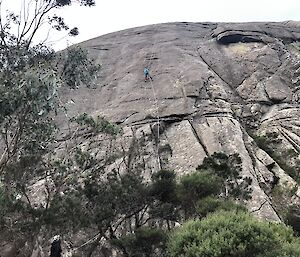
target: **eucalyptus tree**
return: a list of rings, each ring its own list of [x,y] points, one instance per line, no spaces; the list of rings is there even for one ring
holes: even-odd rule
[[[65,87],[77,88],[84,85],[89,86],[92,80],[96,77],[100,67],[88,58],[87,52],[82,49],[75,47],[57,53],[47,45],[47,39],[40,41],[40,32],[46,30],[48,35],[56,31],[65,31],[70,36],[76,36],[80,31],[76,28],[69,28],[62,17],[56,15],[55,11],[74,4],[79,4],[83,6],[95,6],[95,0],[23,0],[19,1],[19,10],[8,11],[4,9],[6,4],[11,1],[1,0],[0,5],[0,137],[0,203],[1,215],[0,222],[1,230],[11,231],[12,239],[29,234],[34,235],[40,228],[43,215],[43,209],[47,210],[50,204],[51,198],[49,194],[42,209],[33,202],[33,184],[43,179],[50,178],[55,188],[59,183],[55,179],[63,180],[61,176],[54,176],[55,172],[68,169],[68,155],[52,158],[56,153],[55,149],[58,145],[58,127],[55,120],[56,115],[66,110],[60,102],[60,88]],[[44,186],[49,189],[49,183]]]

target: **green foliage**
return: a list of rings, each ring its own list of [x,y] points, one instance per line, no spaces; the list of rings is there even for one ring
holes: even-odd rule
[[[0,228],[1,228],[4,222],[4,218],[6,215],[8,207],[9,200],[6,195],[3,189],[0,184]]]
[[[98,163],[97,161],[92,154],[86,151],[84,151],[78,147],[76,147],[75,150],[74,159],[76,163],[82,172],[87,170],[90,169],[95,170],[95,168],[100,168],[98,167]]]
[[[76,148],[67,146],[63,149],[58,143],[59,132],[55,122],[55,116],[64,109],[59,100],[59,88],[66,86],[72,87],[84,84],[89,87],[100,67],[89,60],[86,52],[78,48],[56,53],[44,44],[34,45],[34,37],[44,23],[49,24],[57,30],[65,30],[69,29],[62,18],[51,14],[53,9],[74,3],[61,1],[47,0],[28,1],[24,0],[22,4],[22,10],[17,16],[9,11],[6,17],[1,12],[0,51],[0,152],[0,179],[1,183],[0,202],[0,219],[6,232],[15,235],[20,235],[34,237],[41,227],[70,227],[85,223],[83,218],[88,217],[85,207],[81,202],[82,198],[77,187],[79,175],[74,173],[81,168],[85,169],[94,164],[90,158],[83,161],[83,153],[77,152],[77,160],[75,156]],[[33,195],[33,184],[41,182],[45,192],[45,200],[38,204]],[[93,0],[77,1],[84,5],[93,5]],[[70,73],[70,67],[76,68],[76,76]],[[76,161],[83,162],[80,168],[74,167]],[[109,126],[105,124],[107,131]],[[57,148],[61,151],[57,154]],[[18,30],[18,34],[13,33]]]
[[[196,211],[199,217],[201,218],[206,216],[210,213],[221,210],[228,211],[236,210],[239,211],[243,211],[247,212],[245,207],[230,200],[226,199],[222,199],[210,196],[204,198],[199,200],[197,203]]]
[[[211,195],[217,195],[220,193],[221,181],[220,177],[211,173],[211,172],[206,170],[202,171],[196,171],[196,172],[183,176],[180,181],[179,188],[179,196],[182,201],[189,202],[187,201],[192,201],[194,202],[201,198]]]
[[[300,165],[299,156],[297,152],[293,149],[281,149],[282,140],[278,138],[278,133],[268,133],[264,135],[259,135],[253,136],[253,138],[259,147],[268,153],[277,164],[298,183],[299,183],[300,179]],[[298,233],[300,232],[299,220],[299,206],[294,204],[292,198],[295,194],[298,189],[298,184],[291,188],[287,186],[275,185],[272,191],[272,201],[277,211],[286,224],[292,226],[294,230]],[[275,164],[267,166],[271,171]]]
[[[97,78],[96,75],[100,68],[100,65],[95,65],[92,60],[89,59],[87,51],[79,47],[72,47],[67,49],[67,56],[65,60],[64,65],[62,68],[62,76],[66,82],[67,85],[71,88],[78,88],[82,84],[86,85],[90,87],[89,83],[90,83]]]
[[[265,135],[254,135],[252,136],[258,147],[262,149],[269,154],[284,171],[299,183],[300,181],[300,161],[296,158],[299,156],[294,149],[290,149],[284,150],[279,145],[283,142],[282,141],[279,137],[278,139],[278,134],[274,132],[270,133],[266,133]],[[293,164],[292,165],[291,161],[293,158],[295,163]]]
[[[29,0],[24,0],[18,5],[16,2],[15,7],[19,7],[17,14],[8,10],[6,11],[6,15],[1,11],[1,27],[0,42],[1,46],[18,45],[16,46],[24,45],[28,47],[33,44],[35,37],[42,28],[50,33],[52,29],[59,31],[69,31],[69,35],[77,35],[76,31],[77,27],[70,29],[61,16],[58,16],[54,13],[59,9],[74,4],[76,2],[83,6],[95,6],[95,0],[37,0],[33,1]]]
[[[101,233],[108,233],[113,245],[117,247],[127,256],[151,256],[158,253],[162,257],[165,253],[165,232],[161,231],[162,227],[172,231],[172,222],[180,222],[187,217],[205,216],[209,212],[222,209],[231,209],[238,210],[242,208],[229,201],[224,201],[212,198],[219,194],[222,179],[208,171],[197,171],[192,174],[184,176],[177,183],[174,171],[162,170],[152,175],[152,183],[147,183],[139,170],[128,169],[121,172],[114,170],[110,173],[92,172],[81,181],[85,184],[64,192],[64,197],[57,195],[48,211],[49,215],[47,222],[54,220],[63,226],[72,227],[73,231],[77,231],[85,227],[97,227]],[[122,228],[125,224],[130,226],[132,231],[120,232],[117,228]],[[80,155],[81,165],[89,161],[90,156]],[[215,204],[212,208],[204,206],[211,203]],[[67,167],[61,172],[68,173]],[[147,224],[154,224],[150,229]]]
[[[107,174],[91,153],[84,151],[78,147],[74,147],[74,158],[68,159],[65,162],[61,160],[54,163],[51,171],[56,188],[60,188],[60,192],[53,196],[50,206],[46,209],[39,209],[39,213],[35,212],[35,217],[43,224],[54,229],[58,227],[63,230],[71,229],[74,233],[86,228],[97,228],[101,234],[105,236],[127,256],[150,256],[154,253],[164,257],[165,251],[165,238],[157,229],[173,230],[174,222],[181,222],[190,217],[205,217],[208,213],[223,209],[239,210],[243,208],[227,200],[218,199],[224,179],[209,170],[199,170],[191,174],[183,176],[177,183],[175,172],[166,170],[161,170],[153,174],[150,183],[143,178],[143,174],[137,165],[125,169],[113,170]],[[73,170],[74,165],[83,173],[79,177]],[[130,226],[130,231],[123,232],[122,228]],[[85,118],[81,124],[85,125]],[[86,120],[94,124],[92,120]],[[150,223],[153,227],[149,228]],[[131,154],[127,152],[123,154]]]
[[[40,208],[41,215],[40,220],[43,225],[49,228],[58,229],[61,231],[68,231],[72,230],[75,234],[77,232],[82,228],[91,225],[90,215],[89,211],[86,207],[82,202],[84,199],[81,194],[80,190],[76,189],[72,189],[72,191],[66,192],[62,194],[57,194],[54,196],[48,209]]]
[[[195,200],[211,195],[218,195],[220,192],[221,182],[222,182],[220,178],[216,175],[213,174],[209,171],[196,171],[196,172],[183,176],[180,181],[179,190],[180,198],[182,199],[186,199],[186,201],[191,200]]]
[[[198,200],[205,197],[215,195],[213,196],[219,195],[222,182],[221,178],[213,174],[209,171],[196,171],[196,172],[186,175],[182,177],[178,186],[178,197],[180,201],[182,207],[185,213],[186,218],[194,216],[196,213],[196,204]]]
[[[237,200],[241,200],[249,199],[251,194],[250,186],[252,181],[249,177],[243,178],[239,175],[241,171],[241,160],[237,154],[228,156],[221,153],[217,153],[208,158],[205,158],[203,164],[193,173],[182,176],[178,182],[175,181],[175,173],[163,170],[153,175],[152,196],[157,200],[151,205],[150,214],[156,217],[167,220],[177,221],[191,217],[204,217],[209,213],[221,209],[227,210],[240,209],[245,209],[226,198],[230,198]],[[220,196],[228,200],[221,199]],[[182,218],[182,211],[184,215]]]
[[[149,228],[140,228],[135,231],[135,233],[130,235],[124,236],[119,239],[112,240],[112,244],[118,247],[123,250],[126,254],[126,256],[131,257],[151,257],[156,252],[160,252],[161,257],[165,251],[165,245],[167,240],[167,236],[165,232],[161,229]]]
[[[274,150],[272,147],[272,145],[278,144],[281,143],[281,139],[278,138],[278,134],[274,132],[269,132],[271,133],[267,133],[264,135],[252,135],[258,147],[265,150],[267,153],[272,154]]]
[[[172,222],[177,222],[183,219],[182,218],[181,208],[180,204],[169,203],[167,202],[162,202],[153,200],[149,207],[149,220],[160,222],[161,224],[165,224],[167,229],[170,230],[172,229]]]
[[[164,170],[160,170],[152,175],[152,183],[151,194],[157,199],[161,201],[162,202],[169,203],[176,202],[176,175],[174,171]]]
[[[222,188],[223,192],[222,192],[225,197],[232,197],[236,199],[245,200],[249,200],[251,197],[252,190],[250,186],[252,183],[252,179],[249,177],[243,177],[240,175],[242,170],[242,163],[241,159],[238,154],[233,154],[228,156],[223,153],[214,153],[213,155],[204,159],[202,164],[198,166],[197,170],[205,170],[209,171],[214,174],[215,174],[222,179]]]
[[[289,225],[297,232],[298,236],[300,235],[300,206],[295,204],[288,207],[285,213],[284,220],[285,218],[285,223]]]
[[[273,188],[272,193],[272,201],[273,205],[283,221],[286,223],[284,224],[290,225],[299,235],[300,231],[300,227],[299,225],[300,219],[300,206],[294,203],[293,198],[294,195],[298,188],[297,184],[296,186],[292,188],[288,188],[280,186],[281,185],[277,185]]]
[[[56,130],[55,126],[52,119],[49,115],[52,111],[56,112],[57,104],[57,91],[59,84],[56,78],[55,73],[47,61],[43,57],[22,49],[18,51],[14,49],[13,52],[15,58],[20,60],[16,66],[15,60],[11,60],[11,48],[5,49],[1,49],[2,55],[0,62],[0,81],[2,82],[0,86],[0,127],[3,141],[6,153],[5,157],[12,157],[18,153],[30,152],[34,151],[35,153],[43,151],[53,139],[53,134]],[[6,164],[3,158],[0,164],[0,169],[4,169],[2,165]],[[37,63],[38,67],[32,66],[32,62]]]
[[[213,257],[247,257],[251,256],[264,257],[279,257],[284,256],[295,257],[300,255],[300,242],[298,238],[294,237],[292,229],[282,224],[278,224],[259,221],[245,212],[240,211],[228,212],[220,211],[201,220],[187,222],[182,227],[175,231],[168,241],[168,250],[171,257],[190,257],[197,256],[202,257],[206,256]]]
[[[80,125],[88,129],[88,133],[92,133],[94,135],[101,133],[103,133],[111,135],[116,135],[121,133],[122,132],[122,128],[110,122],[106,119],[104,117],[98,116],[94,118],[86,113],[83,113],[76,117],[71,119],[71,121],[75,122],[79,125]]]
[[[150,217],[153,219],[172,221],[176,221],[180,219],[180,216],[178,208],[180,204],[177,194],[177,189],[176,176],[175,172],[167,170],[160,170],[152,175],[152,183],[150,186],[150,190],[149,192],[152,199],[152,202],[150,206],[149,213]]]
[[[53,52],[42,46],[38,47],[7,46],[0,48],[1,55],[0,62],[0,82],[1,80],[0,91],[1,95],[0,102],[0,130],[4,147],[0,162],[0,173],[7,173],[5,170],[9,165],[18,163],[24,156],[33,155],[33,154],[41,156],[47,153],[51,150],[51,146],[55,141],[56,134],[58,131],[53,118],[59,110],[58,92],[58,88],[63,85],[68,84],[71,78],[60,72],[56,68],[56,57]],[[117,128],[102,118],[98,118],[96,124],[97,132],[102,132],[101,129],[114,134]],[[74,52],[72,56],[68,56],[64,63],[77,62],[76,55]],[[82,65],[82,71],[91,81],[90,72],[88,75],[84,69],[88,65]],[[87,78],[83,80],[82,77],[78,77],[78,83],[87,82]],[[90,62],[91,67],[95,67],[93,73],[99,69]],[[81,55],[80,60],[85,58]],[[81,65],[77,64],[78,68]]]
[[[84,181],[85,185],[83,191],[88,201],[87,203],[88,207],[91,211],[91,215],[90,217],[100,229],[106,229],[117,221],[123,215],[128,219],[129,219],[138,214],[146,208],[149,201],[149,192],[147,184],[143,180],[141,174],[131,171],[121,175],[115,170],[110,173],[105,175],[105,177],[99,178],[100,174],[93,174]],[[139,222],[143,223],[144,219],[137,219],[136,222],[139,223]]]

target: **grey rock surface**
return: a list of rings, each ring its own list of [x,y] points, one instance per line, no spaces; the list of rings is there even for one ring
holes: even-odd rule
[[[71,116],[84,112],[94,115],[102,115],[128,129],[127,137],[133,136],[133,130],[141,137],[147,137],[149,141],[148,156],[149,169],[155,170],[162,168],[174,169],[179,175],[190,172],[200,164],[204,158],[216,152],[237,153],[241,156],[243,163],[243,175],[253,177],[253,198],[248,204],[250,210],[263,219],[280,220],[272,204],[271,190],[277,178],[282,185],[294,186],[295,182],[267,153],[258,147],[252,137],[252,133],[263,134],[276,131],[282,140],[280,145],[284,149],[293,149],[299,156],[300,145],[300,22],[289,21],[280,23],[247,23],[243,24],[225,23],[178,23],[160,24],[130,29],[110,34],[81,43],[80,46],[87,49],[96,62],[103,66],[96,87],[91,90],[81,88],[64,92],[65,96],[73,101],[66,102]],[[144,66],[149,67],[153,82],[144,82],[143,71]],[[150,135],[156,132],[156,142]],[[164,152],[158,149],[169,149]]]

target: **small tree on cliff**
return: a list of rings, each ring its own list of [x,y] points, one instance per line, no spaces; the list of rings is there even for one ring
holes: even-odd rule
[[[252,190],[250,186],[252,183],[252,179],[249,177],[241,175],[242,169],[242,161],[239,155],[235,153],[236,154],[227,155],[223,153],[214,153],[211,157],[206,157],[201,165],[199,165],[197,169],[200,171],[202,170],[209,171],[216,175],[222,179],[222,188],[221,186],[223,196],[227,198],[230,197],[241,200],[241,201],[250,199]]]

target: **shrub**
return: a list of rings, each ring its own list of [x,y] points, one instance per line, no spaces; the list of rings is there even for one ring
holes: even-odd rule
[[[152,179],[153,183],[151,189],[151,193],[154,197],[163,202],[168,203],[176,202],[176,175],[174,171],[165,170],[161,170],[152,175]]]
[[[209,171],[197,171],[193,173],[182,177],[178,186],[177,192],[180,203],[185,212],[185,216],[188,217],[194,216],[196,209],[195,211],[197,201],[203,198],[208,196],[217,195],[220,193],[220,189],[222,185],[222,179],[216,175],[213,174]]]
[[[202,199],[197,202],[197,204],[196,211],[199,217],[204,217],[208,215],[208,214],[219,210],[223,210],[228,211],[235,210],[246,211],[247,209],[243,206],[236,203],[230,200],[226,199],[221,199],[209,196],[207,197]]]
[[[253,180],[249,177],[244,177],[240,175],[242,171],[242,161],[237,153],[228,156],[223,153],[215,153],[212,155],[204,159],[202,164],[198,166],[197,170],[205,170],[209,171],[213,174],[215,174],[220,178],[222,178],[222,192],[223,196],[228,197],[232,197],[236,199],[243,200],[247,200],[251,199],[251,195],[252,191],[251,186]]]
[[[111,243],[115,246],[122,250],[128,256],[151,257],[156,251],[161,253],[160,257],[165,251],[165,243],[167,239],[166,233],[163,230],[151,228],[140,228],[133,234],[124,236],[119,239],[112,240]]]
[[[284,225],[259,221],[249,214],[242,211],[220,211],[201,220],[195,221],[190,221],[186,223],[180,228],[173,233],[168,242],[168,250],[171,257],[229,257],[284,257],[293,257],[300,256],[300,243],[299,239],[295,237],[291,228]]]
[[[221,178],[216,175],[213,174],[209,171],[197,171],[193,173],[182,177],[179,186],[179,191],[180,197],[185,199],[188,200],[197,200],[204,197],[212,195],[217,195],[220,193],[220,189],[222,181]]]
[[[282,149],[282,139],[280,139],[277,133],[273,132],[271,133],[267,133],[264,135],[252,135],[252,137],[256,143],[259,148],[260,148],[270,155],[271,158],[289,175],[299,183],[300,181],[300,173],[298,160],[297,161],[298,154],[295,150],[291,148],[289,149]]]

